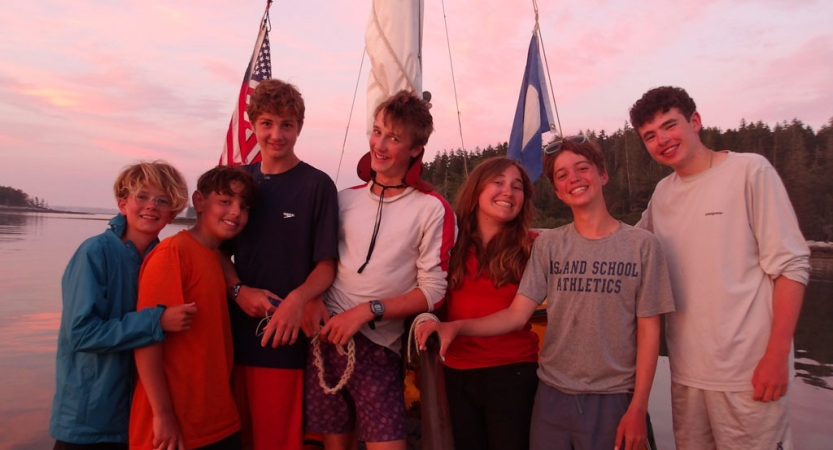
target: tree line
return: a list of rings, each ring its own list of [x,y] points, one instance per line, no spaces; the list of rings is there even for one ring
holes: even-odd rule
[[[41,208],[45,209],[48,208],[47,200],[36,197],[32,198],[27,194],[21,190],[5,186],[0,186],[0,205],[11,207],[26,207]]]
[[[704,128],[700,134],[702,142],[710,149],[757,153],[766,157],[773,165],[783,180],[795,210],[802,231],[806,239],[833,241],[833,117],[827,124],[816,131],[796,119],[779,123],[772,127],[762,122],[748,123],[743,119],[738,128],[723,130],[713,127]],[[579,131],[595,140],[603,151],[610,180],[603,190],[608,208],[614,216],[630,224],[636,223],[645,209],[657,183],[673,171],[669,168],[658,164],[651,158],[634,129],[626,122],[623,127],[611,134],[591,130]],[[433,160],[424,164],[423,179],[433,184],[438,192],[451,202],[471,169],[487,158],[506,155],[507,142],[472,151],[445,150],[437,154]],[[533,226],[543,228],[553,228],[573,221],[570,209],[557,198],[547,178],[543,174],[535,183],[534,203],[539,213]]]

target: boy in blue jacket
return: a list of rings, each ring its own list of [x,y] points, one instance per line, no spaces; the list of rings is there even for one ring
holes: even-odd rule
[[[174,332],[187,329],[196,310],[193,304],[168,308],[160,307],[136,311],[139,270],[145,255],[159,242],[157,234],[187,206],[187,187],[182,175],[167,163],[158,161],[151,163],[140,163],[125,168],[115,182],[114,189],[120,213],[109,222],[110,228],[102,234],[85,240],[70,260],[62,279],[63,307],[57,347],[56,386],[49,432],[56,440],[54,449],[127,449],[129,414],[135,374],[132,349],[164,340],[164,332]]]

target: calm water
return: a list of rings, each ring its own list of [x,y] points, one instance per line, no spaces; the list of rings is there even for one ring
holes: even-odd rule
[[[12,214],[0,212],[0,449],[31,450],[50,449],[53,441],[48,436],[48,423],[54,386],[54,356],[61,309],[60,278],[71,255],[83,240],[104,230],[109,216],[58,214]],[[812,280],[809,287],[795,339],[797,376],[792,385],[792,425],[797,449],[818,450],[833,448],[833,327],[833,260],[813,260]],[[659,449],[674,449],[670,421],[668,361],[663,356],[660,360],[650,406]],[[176,233],[183,226],[169,225],[162,233],[163,238]]]

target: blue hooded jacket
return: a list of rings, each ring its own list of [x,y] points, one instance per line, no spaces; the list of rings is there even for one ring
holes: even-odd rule
[[[85,241],[75,253],[68,264],[62,279],[63,308],[57,346],[56,387],[50,424],[50,434],[55,438],[68,443],[85,444],[104,442],[128,442],[129,413],[135,377],[133,349],[164,340],[164,334],[159,322],[164,308],[151,308],[136,312],[139,271],[144,257],[131,242],[122,242],[120,238],[127,227],[126,218],[120,214],[109,221],[110,229]],[[149,246],[147,253],[157,244],[158,240]]]

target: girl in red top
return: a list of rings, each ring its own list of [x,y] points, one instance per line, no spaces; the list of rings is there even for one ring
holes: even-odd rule
[[[534,212],[531,199],[533,190],[531,181],[520,164],[504,157],[497,157],[484,161],[475,168],[457,195],[454,208],[458,218],[459,233],[450,261],[445,320],[450,321],[483,317],[508,307],[514,298],[531,250],[534,235],[529,228]],[[529,449],[530,420],[537,383],[538,338],[528,323],[523,329],[494,337],[457,337],[448,349],[444,363],[448,401],[456,449]]]

